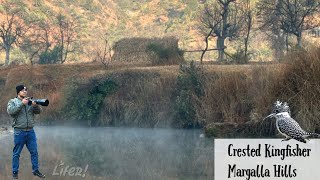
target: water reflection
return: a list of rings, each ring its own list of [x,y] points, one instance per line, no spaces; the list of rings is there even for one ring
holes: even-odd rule
[[[47,175],[48,179],[79,179],[80,177],[75,177],[75,172],[70,173],[70,169],[83,169],[81,178],[86,179],[190,179],[213,179],[213,140],[200,137],[201,131],[195,130],[150,129],[128,128],[81,128],[59,127],[37,127],[36,130],[38,140],[40,164],[41,170]],[[0,138],[0,174],[4,177],[11,177],[11,154],[13,146],[13,139],[11,135],[4,138]],[[30,157],[26,148],[24,148],[20,160],[20,173],[29,175],[31,170]]]

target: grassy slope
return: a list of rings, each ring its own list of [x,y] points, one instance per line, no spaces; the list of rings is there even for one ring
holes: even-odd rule
[[[65,102],[67,90],[72,86],[72,82],[77,82],[80,84],[88,84],[89,80],[99,76],[112,75],[113,79],[120,85],[120,89],[113,95],[104,101],[104,106],[101,110],[101,120],[103,124],[138,126],[169,126],[174,117],[174,104],[175,100],[172,96],[176,90],[176,81],[179,74],[179,66],[160,66],[156,67],[113,65],[106,70],[99,64],[82,64],[74,65],[51,65],[21,66],[2,68],[0,72],[1,88],[0,95],[0,110],[3,117],[2,121],[8,118],[5,111],[8,100],[15,96],[15,85],[22,83],[26,84],[30,88],[29,96],[33,96],[37,98],[48,98],[50,101],[50,106],[45,108],[41,118],[45,118],[49,116],[54,120],[60,120],[64,116],[60,112]],[[225,78],[236,77],[240,74],[247,76],[251,76],[253,68],[257,66],[253,65],[243,65],[239,66],[227,65],[205,65],[204,67],[207,74],[207,83],[205,83],[207,95],[203,100],[204,107],[199,110],[199,114],[209,122],[213,120],[210,116],[212,101],[217,101],[224,97],[215,99],[213,93],[217,93],[215,83],[223,83],[210,78],[213,75],[230,74]],[[113,112],[119,109],[123,110],[117,122],[110,122],[115,120],[106,112]],[[239,86],[239,84],[226,84],[224,93],[234,91],[233,86]],[[79,93],[79,96],[84,95],[85,90],[71,93]],[[151,119],[151,122],[144,122],[146,118]],[[239,79],[230,79],[235,82]]]
[[[152,73],[156,72],[160,74],[164,77],[176,78],[179,72],[179,66],[164,66],[154,67],[132,66],[115,65],[110,67],[106,70],[99,64],[74,64],[70,65],[47,65],[25,66],[1,67],[0,74],[0,83],[1,89],[0,93],[1,101],[0,106],[1,114],[5,113],[5,109],[6,103],[10,98],[15,96],[15,86],[21,83],[26,84],[30,89],[29,95],[39,98],[50,98],[50,110],[55,110],[56,106],[59,106],[63,98],[63,91],[70,81],[74,80],[77,81],[84,81],[100,74],[103,74],[117,72],[146,72]],[[219,67],[215,66],[209,68],[213,70],[226,71],[236,69],[242,69],[241,66],[237,67],[220,65]],[[243,67],[244,70],[248,65]]]
[[[175,109],[176,100],[179,95],[177,81],[180,71],[179,66],[158,66],[154,67],[129,64],[112,64],[108,69],[104,69],[100,64],[75,64],[71,65],[48,65],[1,67],[0,72],[0,105],[1,123],[6,123],[8,118],[6,111],[6,105],[9,99],[15,96],[15,86],[20,83],[26,84],[30,90],[30,96],[50,99],[50,105],[44,111],[40,118],[49,121],[64,123],[71,121],[63,116],[69,113],[65,108],[66,101],[72,101],[67,93],[80,97],[88,98],[93,87],[98,85],[107,78],[111,78],[118,86],[115,92],[106,96],[102,96],[102,106],[98,105],[98,116],[92,125],[134,126],[143,127],[169,127],[175,119],[177,111]],[[302,51],[288,56],[289,64],[270,64],[260,65],[256,64],[242,65],[205,65],[200,75],[205,95],[198,97],[192,96],[191,102],[195,113],[195,120],[212,129],[216,133],[217,123],[228,123],[232,127],[237,127],[240,133],[269,135],[274,133],[274,127],[270,120],[267,124],[259,123],[271,110],[272,104],[277,99],[288,101],[292,109],[292,113],[306,130],[319,132],[319,112],[320,102],[318,97],[319,92],[320,52],[318,48],[310,51]],[[80,119],[75,118],[76,123],[85,123]],[[228,125],[217,129],[228,128]],[[245,126],[236,126],[240,123]]]

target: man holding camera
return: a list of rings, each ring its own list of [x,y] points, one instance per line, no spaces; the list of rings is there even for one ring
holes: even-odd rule
[[[38,158],[37,144],[35,131],[33,130],[34,124],[34,114],[40,114],[41,109],[34,101],[30,101],[27,95],[27,88],[23,85],[18,85],[16,88],[17,96],[16,98],[9,100],[7,107],[7,111],[9,115],[13,118],[13,123],[12,127],[14,128],[14,145],[12,161],[12,167],[13,179],[18,179],[19,162],[20,154],[25,144],[31,155],[32,170],[34,175],[44,179],[46,177],[39,171]]]

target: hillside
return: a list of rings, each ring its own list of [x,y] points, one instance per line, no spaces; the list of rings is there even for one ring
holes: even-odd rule
[[[134,37],[151,37],[174,36],[180,39],[182,48],[190,48],[195,45],[198,38],[195,28],[197,9],[202,5],[196,0],[181,1],[159,0],[131,1],[127,0],[71,0],[73,1],[61,0],[57,1],[51,0],[46,1],[42,0],[34,0],[15,3],[20,7],[24,8],[26,12],[26,16],[37,17],[46,21],[53,21],[53,17],[59,13],[73,20],[78,25],[77,30],[82,48],[82,53],[75,55],[69,59],[76,61],[92,60],[92,56],[91,52],[93,47],[103,43],[102,37],[107,33],[108,40],[113,43],[123,38]],[[13,51],[13,58],[18,58],[17,56],[21,56],[21,52]],[[13,2],[12,0],[0,0],[0,2]]]
[[[204,48],[203,37],[198,33],[199,23],[199,14],[204,5],[202,1],[196,0],[93,0],[36,0],[28,1],[0,0],[0,3],[8,2],[12,2],[17,6],[23,9],[24,17],[39,19],[44,22],[49,23],[49,30],[56,31],[52,24],[56,23],[54,17],[60,14],[67,17],[76,25],[77,41],[76,45],[77,51],[68,57],[68,62],[78,62],[93,61],[96,48],[104,44],[104,37],[106,37],[111,45],[123,38],[142,37],[150,38],[168,36],[173,36],[179,39],[179,45],[182,50],[196,50]],[[272,51],[265,35],[257,30],[254,30],[251,35],[249,50],[253,61],[265,61],[272,60]],[[29,63],[25,54],[17,48],[13,48],[11,54],[12,60],[18,63],[25,62]],[[233,54],[240,46],[238,41],[226,41],[227,52]],[[199,60],[201,53],[185,53],[185,60]],[[216,56],[215,52],[208,52],[205,57],[206,60],[215,60]],[[215,38],[211,38],[209,45],[211,49],[216,47]],[[3,49],[0,53],[0,64],[5,57]],[[312,38],[307,41],[314,41],[319,43],[318,38]],[[5,19],[4,15],[0,13],[0,19]],[[256,28],[258,22],[254,21]],[[253,6],[257,1],[252,1]],[[51,44],[51,49],[55,44]]]

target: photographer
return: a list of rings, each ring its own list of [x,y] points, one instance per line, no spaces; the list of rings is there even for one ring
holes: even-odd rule
[[[31,155],[32,170],[34,175],[44,179],[46,177],[40,171],[39,173],[38,156],[36,135],[34,129],[33,130],[34,124],[34,114],[40,114],[41,108],[34,101],[28,102],[31,101],[27,97],[27,88],[23,85],[18,85],[16,88],[17,96],[16,98],[9,100],[7,107],[7,111],[9,115],[13,118],[13,123],[12,127],[14,128],[14,145],[12,161],[12,165],[13,179],[18,179],[19,162],[20,154],[25,144]]]

